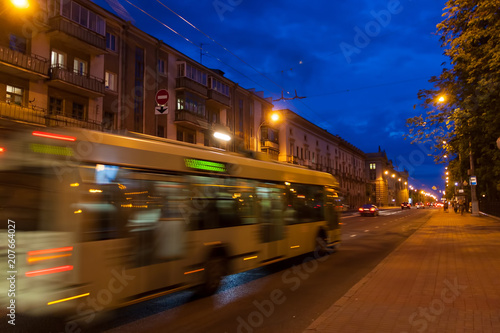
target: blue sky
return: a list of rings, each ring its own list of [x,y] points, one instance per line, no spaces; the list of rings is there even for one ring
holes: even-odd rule
[[[277,0],[207,0],[159,1],[95,0],[94,2],[131,21],[138,27],[184,53],[195,60],[200,61],[200,43],[203,43],[202,65],[223,70],[228,78],[244,87],[264,91],[266,97],[279,98],[283,89],[285,97],[292,97],[295,93],[308,98],[275,103],[275,108],[288,108],[331,133],[339,135],[365,152],[377,152],[379,145],[398,167],[407,169],[415,180],[413,185],[443,188],[444,165],[435,165],[427,147],[410,144],[403,136],[407,132],[406,119],[424,112],[418,105],[418,90],[431,88],[430,77],[441,73],[442,63],[446,62],[435,27],[442,19],[445,0],[380,0],[329,1]],[[198,29],[194,28],[166,8],[167,6]],[[165,26],[175,29],[177,35]],[[129,3],[134,3],[140,10]]]

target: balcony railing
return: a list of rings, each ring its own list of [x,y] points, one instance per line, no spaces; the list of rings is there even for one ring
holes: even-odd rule
[[[268,148],[279,149],[279,144],[275,142],[267,140],[262,140],[262,148]]]
[[[45,76],[48,76],[49,63],[47,59],[41,57],[36,55],[33,56],[27,55],[17,51],[14,51],[6,47],[0,46],[0,61],[4,62],[11,65]]]
[[[84,120],[79,120],[61,115],[49,114],[47,110],[39,107],[24,107],[16,104],[0,102],[0,118],[17,121],[21,121],[32,124],[43,125],[53,127],[76,127],[97,130],[103,130],[103,125],[99,122]]]
[[[208,88],[205,86],[201,84],[186,77],[180,77],[176,79],[176,88],[185,88],[198,93],[206,97],[207,95]]]
[[[104,94],[105,89],[105,85],[103,80],[98,78],[83,76],[68,70],[61,67],[51,67],[51,80],[60,80],[64,82],[72,84],[85,89],[90,90],[99,94]]]
[[[80,25],[73,22],[62,16],[56,16],[49,19],[49,24],[53,30],[59,31],[76,38],[98,49],[105,51],[106,49],[106,42],[105,37],[90,30]]]
[[[188,111],[184,110],[176,110],[175,115],[175,121],[178,122],[184,122],[188,123],[188,124],[201,129],[208,129],[208,124],[207,120]]]
[[[208,89],[208,99],[214,100],[215,101],[221,104],[228,106],[230,105],[230,98],[227,96],[217,91],[212,89]]]

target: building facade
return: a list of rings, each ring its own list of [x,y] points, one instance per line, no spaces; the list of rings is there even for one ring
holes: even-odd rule
[[[202,145],[218,147],[234,151],[256,149],[255,130],[261,120],[262,114],[272,109],[272,100],[264,98],[263,93],[246,89],[226,78],[222,71],[205,67],[159,40],[87,0],[40,0],[32,2],[29,10],[16,9],[7,1],[2,6],[4,27],[0,42],[0,89],[5,91],[4,98],[0,100],[0,116],[46,126],[75,126],[103,130],[125,130]],[[156,95],[161,88],[168,91],[168,101],[158,113]],[[229,144],[213,138],[214,132],[229,134],[233,139]]]
[[[408,202],[409,197],[408,186],[408,179],[409,175],[407,171],[397,171],[393,165],[391,160],[388,159],[385,151],[381,151],[379,147],[379,151],[375,153],[367,153],[366,155],[367,185],[367,196],[368,202],[381,207],[395,206],[399,206],[404,202]]]

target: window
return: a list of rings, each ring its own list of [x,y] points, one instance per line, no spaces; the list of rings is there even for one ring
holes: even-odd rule
[[[73,118],[83,120],[84,118],[84,106],[83,104],[75,103],[74,101],[72,109],[72,116]]]
[[[75,58],[74,61],[74,65],[73,70],[74,68],[74,73],[80,75],[85,76],[87,73],[87,63],[84,61],[77,58]]]
[[[49,100],[49,106],[48,111],[49,109],[49,114],[58,115],[64,114],[63,113],[63,100],[58,98],[50,97]]]
[[[10,34],[9,44],[9,48],[14,51],[20,52],[24,54],[26,53],[26,39],[22,37],[18,36],[14,34]]]
[[[106,32],[106,48],[109,50],[116,52],[117,49],[116,44],[116,37],[115,35],[108,32]]]
[[[177,128],[177,140],[180,141],[191,143],[196,143],[196,132],[182,128]]]
[[[184,92],[184,94],[179,94],[177,97],[177,110],[182,110],[184,109],[190,111],[190,112],[199,116],[205,118],[206,114],[205,103],[205,99],[201,98],[196,95],[189,92]]]
[[[185,63],[181,63],[179,64],[178,65],[178,77],[187,77],[194,81],[199,83],[205,86],[207,86],[207,74],[198,69],[197,68]]]
[[[101,35],[105,36],[105,20],[100,16],[77,3],[73,1],[61,1],[61,15],[66,17],[71,20]]]
[[[65,68],[66,66],[66,56],[65,54],[61,52],[56,50],[52,50],[51,55],[51,67],[61,68]]]
[[[223,83],[217,79],[215,78],[211,78],[211,84],[210,88],[218,92],[227,96],[229,96],[229,86]]]
[[[376,168],[376,164],[375,163],[371,163],[370,162],[369,167],[371,170],[375,170]]]
[[[18,87],[7,85],[6,88],[6,102],[10,104],[11,103],[19,105],[22,105],[23,97],[23,89]]]
[[[113,73],[105,71],[105,88],[111,91],[117,91],[117,75]]]
[[[293,190],[286,193],[287,209],[291,210],[291,214],[297,217],[294,221],[293,219],[288,223],[306,223],[324,220],[325,216],[323,207],[324,203],[324,191],[322,186],[295,184],[294,183]]]
[[[158,62],[158,73],[161,74],[166,75],[166,70],[165,61],[163,59],[159,59]]]

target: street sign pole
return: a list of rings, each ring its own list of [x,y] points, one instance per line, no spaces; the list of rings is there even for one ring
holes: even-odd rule
[[[155,108],[155,115],[159,115],[168,114],[168,108],[167,104],[169,99],[169,95],[168,90],[164,89],[161,89],[156,92],[155,98],[157,105]],[[158,135],[158,117],[155,117],[155,126],[156,126],[155,130],[157,137]],[[167,122],[167,128],[168,126],[168,120]]]

